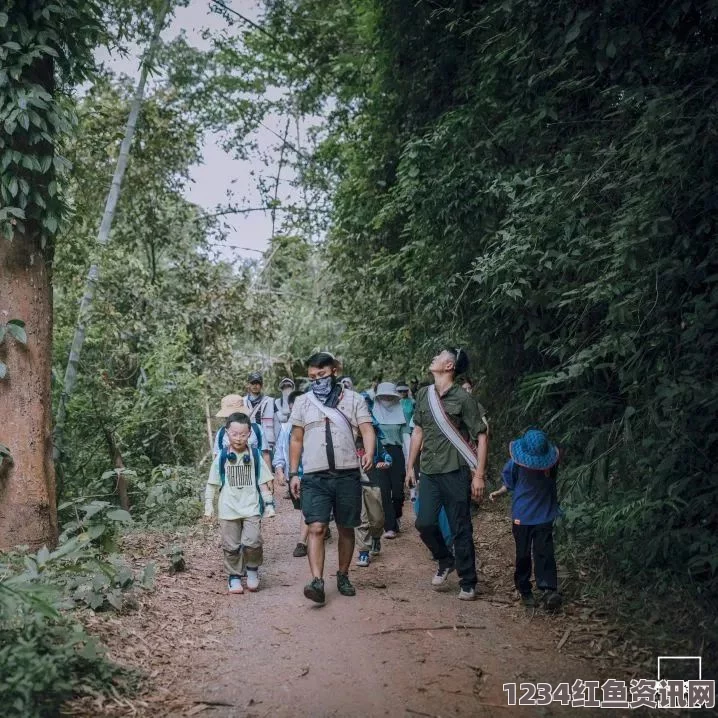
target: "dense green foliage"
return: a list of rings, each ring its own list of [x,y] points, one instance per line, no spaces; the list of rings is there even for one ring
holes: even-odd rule
[[[106,502],[76,503],[61,506],[61,514],[74,517],[65,523],[58,548],[50,553],[45,547],[34,555],[23,551],[0,556],[0,695],[5,715],[27,717],[58,715],[62,704],[68,699],[93,692],[108,693],[112,690],[123,692],[136,682],[137,677],[106,660],[102,647],[69,613],[76,606],[99,610],[119,610],[134,604],[133,591],[151,587],[154,574],[154,565],[150,563],[140,575],[135,574],[114,552],[120,525],[130,522],[130,516]]]
[[[395,375],[423,368],[436,345],[444,339],[471,348],[483,402],[489,407],[502,440],[530,424],[542,424],[564,447],[563,487],[570,537],[630,573],[667,567],[712,589],[718,579],[715,362],[718,315],[716,235],[716,135],[718,3],[706,0],[659,4],[635,1],[435,3],[406,2],[312,3],[272,2],[269,27],[285,41],[276,65],[308,108],[331,107],[330,126],[313,160],[338,180],[328,245],[333,261],[332,301],[347,327],[350,355]],[[300,52],[306,64],[286,62],[286,55]]]

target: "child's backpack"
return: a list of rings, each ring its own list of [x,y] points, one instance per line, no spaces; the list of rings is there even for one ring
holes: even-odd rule
[[[262,498],[262,494],[259,483],[261,455],[257,447],[250,447],[252,458],[254,464],[255,484],[259,497],[260,515],[264,513],[264,502]],[[236,460],[236,455],[227,449],[222,448],[219,457],[220,490],[224,486],[226,478],[225,466],[228,459],[232,457]]]

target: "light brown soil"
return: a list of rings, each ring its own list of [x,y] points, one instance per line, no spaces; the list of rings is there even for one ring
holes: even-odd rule
[[[189,570],[176,576],[160,575],[157,592],[142,602],[139,612],[118,619],[96,618],[93,624],[117,659],[149,667],[152,690],[137,701],[81,703],[75,708],[104,715],[241,716],[489,716],[597,715],[599,710],[564,708],[555,703],[546,707],[508,707],[502,684],[512,682],[565,682],[653,676],[645,665],[623,666],[614,650],[621,637],[587,606],[570,603],[556,616],[527,611],[516,602],[512,586],[513,541],[503,508],[482,509],[474,523],[480,566],[481,599],[469,604],[458,600],[455,574],[449,592],[435,592],[429,585],[435,567],[413,527],[411,506],[407,503],[403,531],[395,541],[383,541],[383,553],[367,568],[352,568],[352,579],[359,592],[355,598],[340,597],[335,588],[336,540],[327,543],[327,604],[320,608],[303,598],[302,588],[309,575],[307,560],[292,558],[300,516],[284,500],[276,518],[264,521],[265,557],[258,594],[227,595],[216,528],[199,529],[184,547]],[[137,544],[134,551],[146,555],[158,552],[151,547]],[[611,711],[612,716],[628,715],[628,711]]]

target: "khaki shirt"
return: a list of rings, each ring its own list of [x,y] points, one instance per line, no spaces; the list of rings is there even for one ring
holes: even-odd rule
[[[420,471],[428,474],[441,474],[453,472],[468,465],[453,445],[445,436],[433,419],[428,398],[428,387],[423,387],[417,394],[414,418],[414,424],[423,430],[423,447],[421,452]],[[455,383],[440,399],[449,419],[465,438],[475,442],[479,434],[487,432],[488,427],[485,418],[485,410],[475,399]]]
[[[336,470],[344,470],[357,469],[360,465],[356,450],[356,440],[359,424],[373,422],[365,400],[354,391],[344,389],[336,407],[350,422],[352,429],[352,438],[347,427],[337,426],[326,417],[324,413],[310,402],[307,394],[296,398],[289,420],[290,425],[304,428],[302,462],[303,474],[315,473],[329,470],[326,435],[326,426],[328,421],[332,440]]]

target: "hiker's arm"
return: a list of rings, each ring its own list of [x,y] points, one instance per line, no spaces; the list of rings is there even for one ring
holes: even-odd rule
[[[263,450],[262,453],[263,458],[266,465],[269,468],[270,472],[272,471],[271,454],[269,450]]]
[[[421,426],[416,425],[412,433],[408,455],[405,480],[405,484],[409,487],[416,486],[416,478],[414,468],[422,447],[423,439],[423,430]]]
[[[374,456],[376,448],[376,435],[371,420],[359,424],[359,431],[360,431],[365,452],[361,460],[362,467],[366,473],[371,470],[374,462]]]
[[[217,462],[219,460],[215,459],[212,464],[205,490],[205,507],[204,516],[208,519],[212,517],[214,513],[214,502],[217,491],[220,485],[219,474]]]
[[[479,502],[483,500],[485,489],[485,473],[487,460],[488,446],[488,438],[486,432],[477,435],[477,458],[478,464],[472,478],[471,491],[473,498]]]

